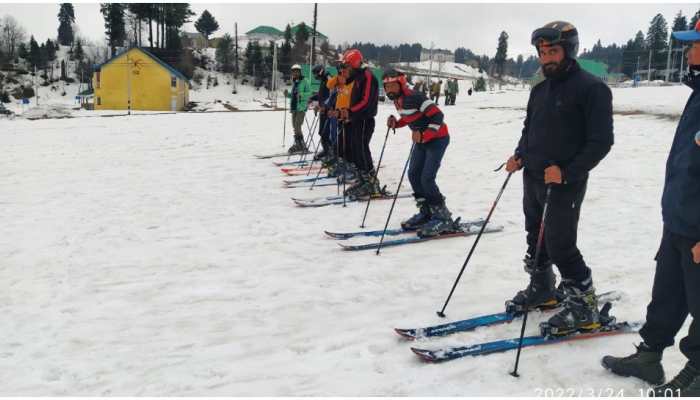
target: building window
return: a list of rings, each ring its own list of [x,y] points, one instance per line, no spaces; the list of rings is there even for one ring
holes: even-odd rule
[[[97,71],[96,74],[96,88],[100,88],[100,71]]]
[[[101,105],[101,99],[100,97],[96,97],[96,101],[97,105]]]
[[[173,77],[171,77],[171,86],[172,88],[176,88],[177,86],[177,78]]]

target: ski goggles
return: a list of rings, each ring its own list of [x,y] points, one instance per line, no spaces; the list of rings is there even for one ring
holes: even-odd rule
[[[563,40],[562,31],[554,28],[549,28],[545,27],[534,30],[531,37],[531,45],[538,47],[542,44],[551,45],[557,44]]]

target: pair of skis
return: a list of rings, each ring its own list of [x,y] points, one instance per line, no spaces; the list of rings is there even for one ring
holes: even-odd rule
[[[601,326],[587,331],[577,331],[562,335],[556,335],[543,334],[524,337],[522,347],[529,347],[602,337],[613,335],[638,332],[643,322],[617,322],[614,318],[607,315],[612,303],[623,298],[622,293],[615,291],[599,294],[598,301],[604,304],[601,314]],[[435,337],[440,337],[456,333],[472,331],[480,327],[487,327],[512,322],[522,317],[522,312],[503,312],[499,313],[488,314],[463,320],[437,325],[414,329],[395,329],[396,333],[406,339],[413,340]],[[428,349],[416,347],[411,347],[412,351],[423,360],[429,362],[443,362],[469,356],[485,355],[517,349],[519,342],[518,337],[470,345]],[[556,306],[538,310],[544,312],[556,309]]]
[[[336,205],[354,202],[364,202],[368,200],[367,198],[358,198],[340,195],[330,196],[304,199],[292,198],[292,201],[297,205],[301,207],[319,207],[331,205]],[[378,196],[373,196],[371,200],[389,200],[393,199],[394,195],[387,192],[385,192]],[[403,198],[412,197],[412,193],[399,193],[398,198]]]
[[[387,229],[385,236],[412,235],[407,237],[383,241],[380,247],[391,247],[424,242],[459,237],[470,236],[478,233],[484,223],[483,219],[467,221],[462,221],[458,218],[455,222],[455,227],[454,231],[430,237],[419,237],[415,231],[406,230],[401,228],[395,229]],[[341,240],[345,240],[358,237],[381,237],[384,232],[383,230],[375,230],[371,231],[343,232],[333,232],[325,231],[326,235],[334,239]],[[355,251],[375,249],[379,248],[379,242],[359,244],[347,245],[349,244],[337,243],[344,251]],[[503,230],[503,226],[487,226],[483,232],[490,233],[499,232]]]

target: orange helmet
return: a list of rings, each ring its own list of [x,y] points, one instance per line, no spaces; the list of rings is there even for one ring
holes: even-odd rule
[[[342,63],[349,66],[354,69],[360,68],[362,64],[363,56],[361,52],[357,49],[349,49],[344,52],[342,59]]]

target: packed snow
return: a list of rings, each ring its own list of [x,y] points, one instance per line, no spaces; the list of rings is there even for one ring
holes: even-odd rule
[[[603,354],[628,355],[639,336],[625,335],[522,350],[519,379],[510,377],[515,352],[463,359],[437,365],[423,364],[393,332],[393,327],[419,327],[447,321],[434,315],[442,305],[475,237],[466,237],[386,249],[378,257],[372,252],[345,253],[322,230],[357,231],[365,204],[298,209],[289,198],[334,195],[337,187],[285,189],[279,168],[252,155],[282,151],[284,111],[154,114],[89,118],[88,110],[69,119],[0,120],[0,137],[5,155],[0,162],[0,201],[3,211],[0,276],[5,288],[0,293],[0,395],[188,396],[253,395],[399,396],[508,395],[535,396],[550,390],[569,390],[576,394],[639,394],[642,381],[616,377],[600,368]],[[619,320],[643,320],[650,296],[656,250],[661,236],[660,198],[666,160],[677,120],[690,89],[677,86],[614,89],[616,142],[610,155],[592,172],[580,224],[579,243],[599,291],[621,290],[626,296],[612,308]],[[528,90],[476,93],[469,98],[462,91],[455,106],[443,107],[452,138],[437,180],[454,215],[470,219],[486,216],[506,174],[492,171],[511,154],[520,134]],[[448,321],[502,310],[504,301],[527,284],[521,261],[525,248],[521,206],[522,184],[519,174],[510,181],[492,220],[505,231],[484,236],[446,311]],[[389,136],[380,181],[395,190],[411,144],[407,128]],[[416,343],[428,349],[518,336],[520,322]],[[384,122],[394,106],[381,104],[372,145],[376,162],[386,133]],[[391,201],[372,202],[366,226],[375,229],[383,228]],[[674,375],[686,361],[675,347],[663,357],[668,377]],[[398,200],[391,222],[393,227],[416,210],[410,199]],[[534,334],[545,315],[531,315],[526,333]],[[290,120],[286,122],[286,147],[291,144]]]

